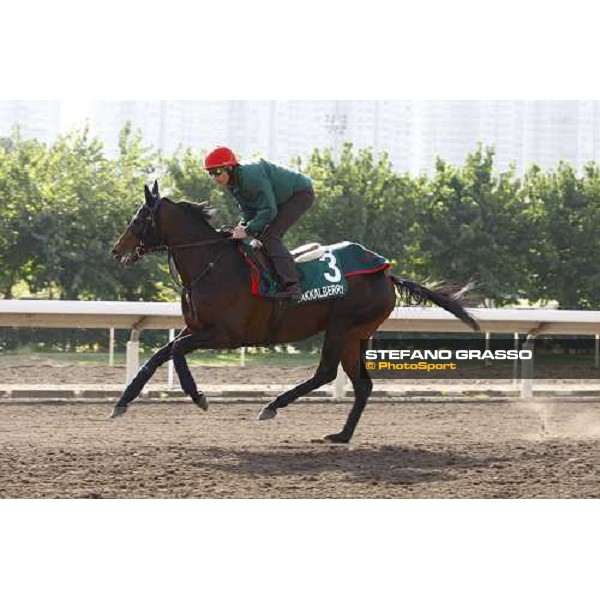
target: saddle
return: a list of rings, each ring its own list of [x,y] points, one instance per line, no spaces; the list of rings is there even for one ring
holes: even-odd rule
[[[304,263],[319,259],[325,254],[325,247],[317,243],[310,243],[291,250],[291,253],[296,263]]]

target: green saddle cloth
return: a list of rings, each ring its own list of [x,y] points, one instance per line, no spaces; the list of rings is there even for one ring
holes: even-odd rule
[[[345,241],[340,243],[324,247],[324,253],[320,258],[307,262],[295,263],[298,270],[302,294],[299,303],[345,297],[348,288],[347,279],[353,276],[377,272],[389,268],[390,262],[382,256],[369,250],[357,243]],[[253,294],[266,297],[274,296],[278,290],[277,285],[271,274],[264,270],[259,270],[251,266],[252,272],[252,288]],[[244,250],[249,254],[254,254],[248,244]]]

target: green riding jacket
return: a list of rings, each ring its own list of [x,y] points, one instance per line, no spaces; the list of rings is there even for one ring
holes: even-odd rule
[[[235,168],[232,181],[228,188],[239,204],[242,212],[242,222],[248,233],[254,235],[258,233],[276,217],[278,211],[277,207],[285,202],[295,193],[304,190],[312,189],[312,181],[307,177],[299,173],[267,161],[262,159],[256,162],[241,164]]]

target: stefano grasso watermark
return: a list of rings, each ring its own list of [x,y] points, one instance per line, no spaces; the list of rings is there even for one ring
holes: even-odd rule
[[[458,350],[454,351],[448,350],[385,350],[367,349],[365,353],[366,365],[367,370],[383,369],[396,370],[418,370],[433,371],[450,369],[456,371],[458,362],[463,361],[509,360],[532,360],[533,352],[529,350]]]
[[[534,362],[534,347],[530,344],[524,348],[522,339],[515,345],[515,340],[505,338],[486,341],[483,337],[479,339],[457,338],[424,338],[381,338],[361,341],[361,376],[375,378],[400,378],[497,379],[513,377],[516,368],[520,368],[524,362]],[[536,342],[536,378],[600,378],[600,370],[593,366],[593,346],[578,338],[562,338],[549,341],[544,340]]]

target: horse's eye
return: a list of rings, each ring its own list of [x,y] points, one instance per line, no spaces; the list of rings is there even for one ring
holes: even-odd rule
[[[142,224],[141,220],[137,217],[132,220],[131,225],[131,230],[136,236],[140,232],[142,228]]]

